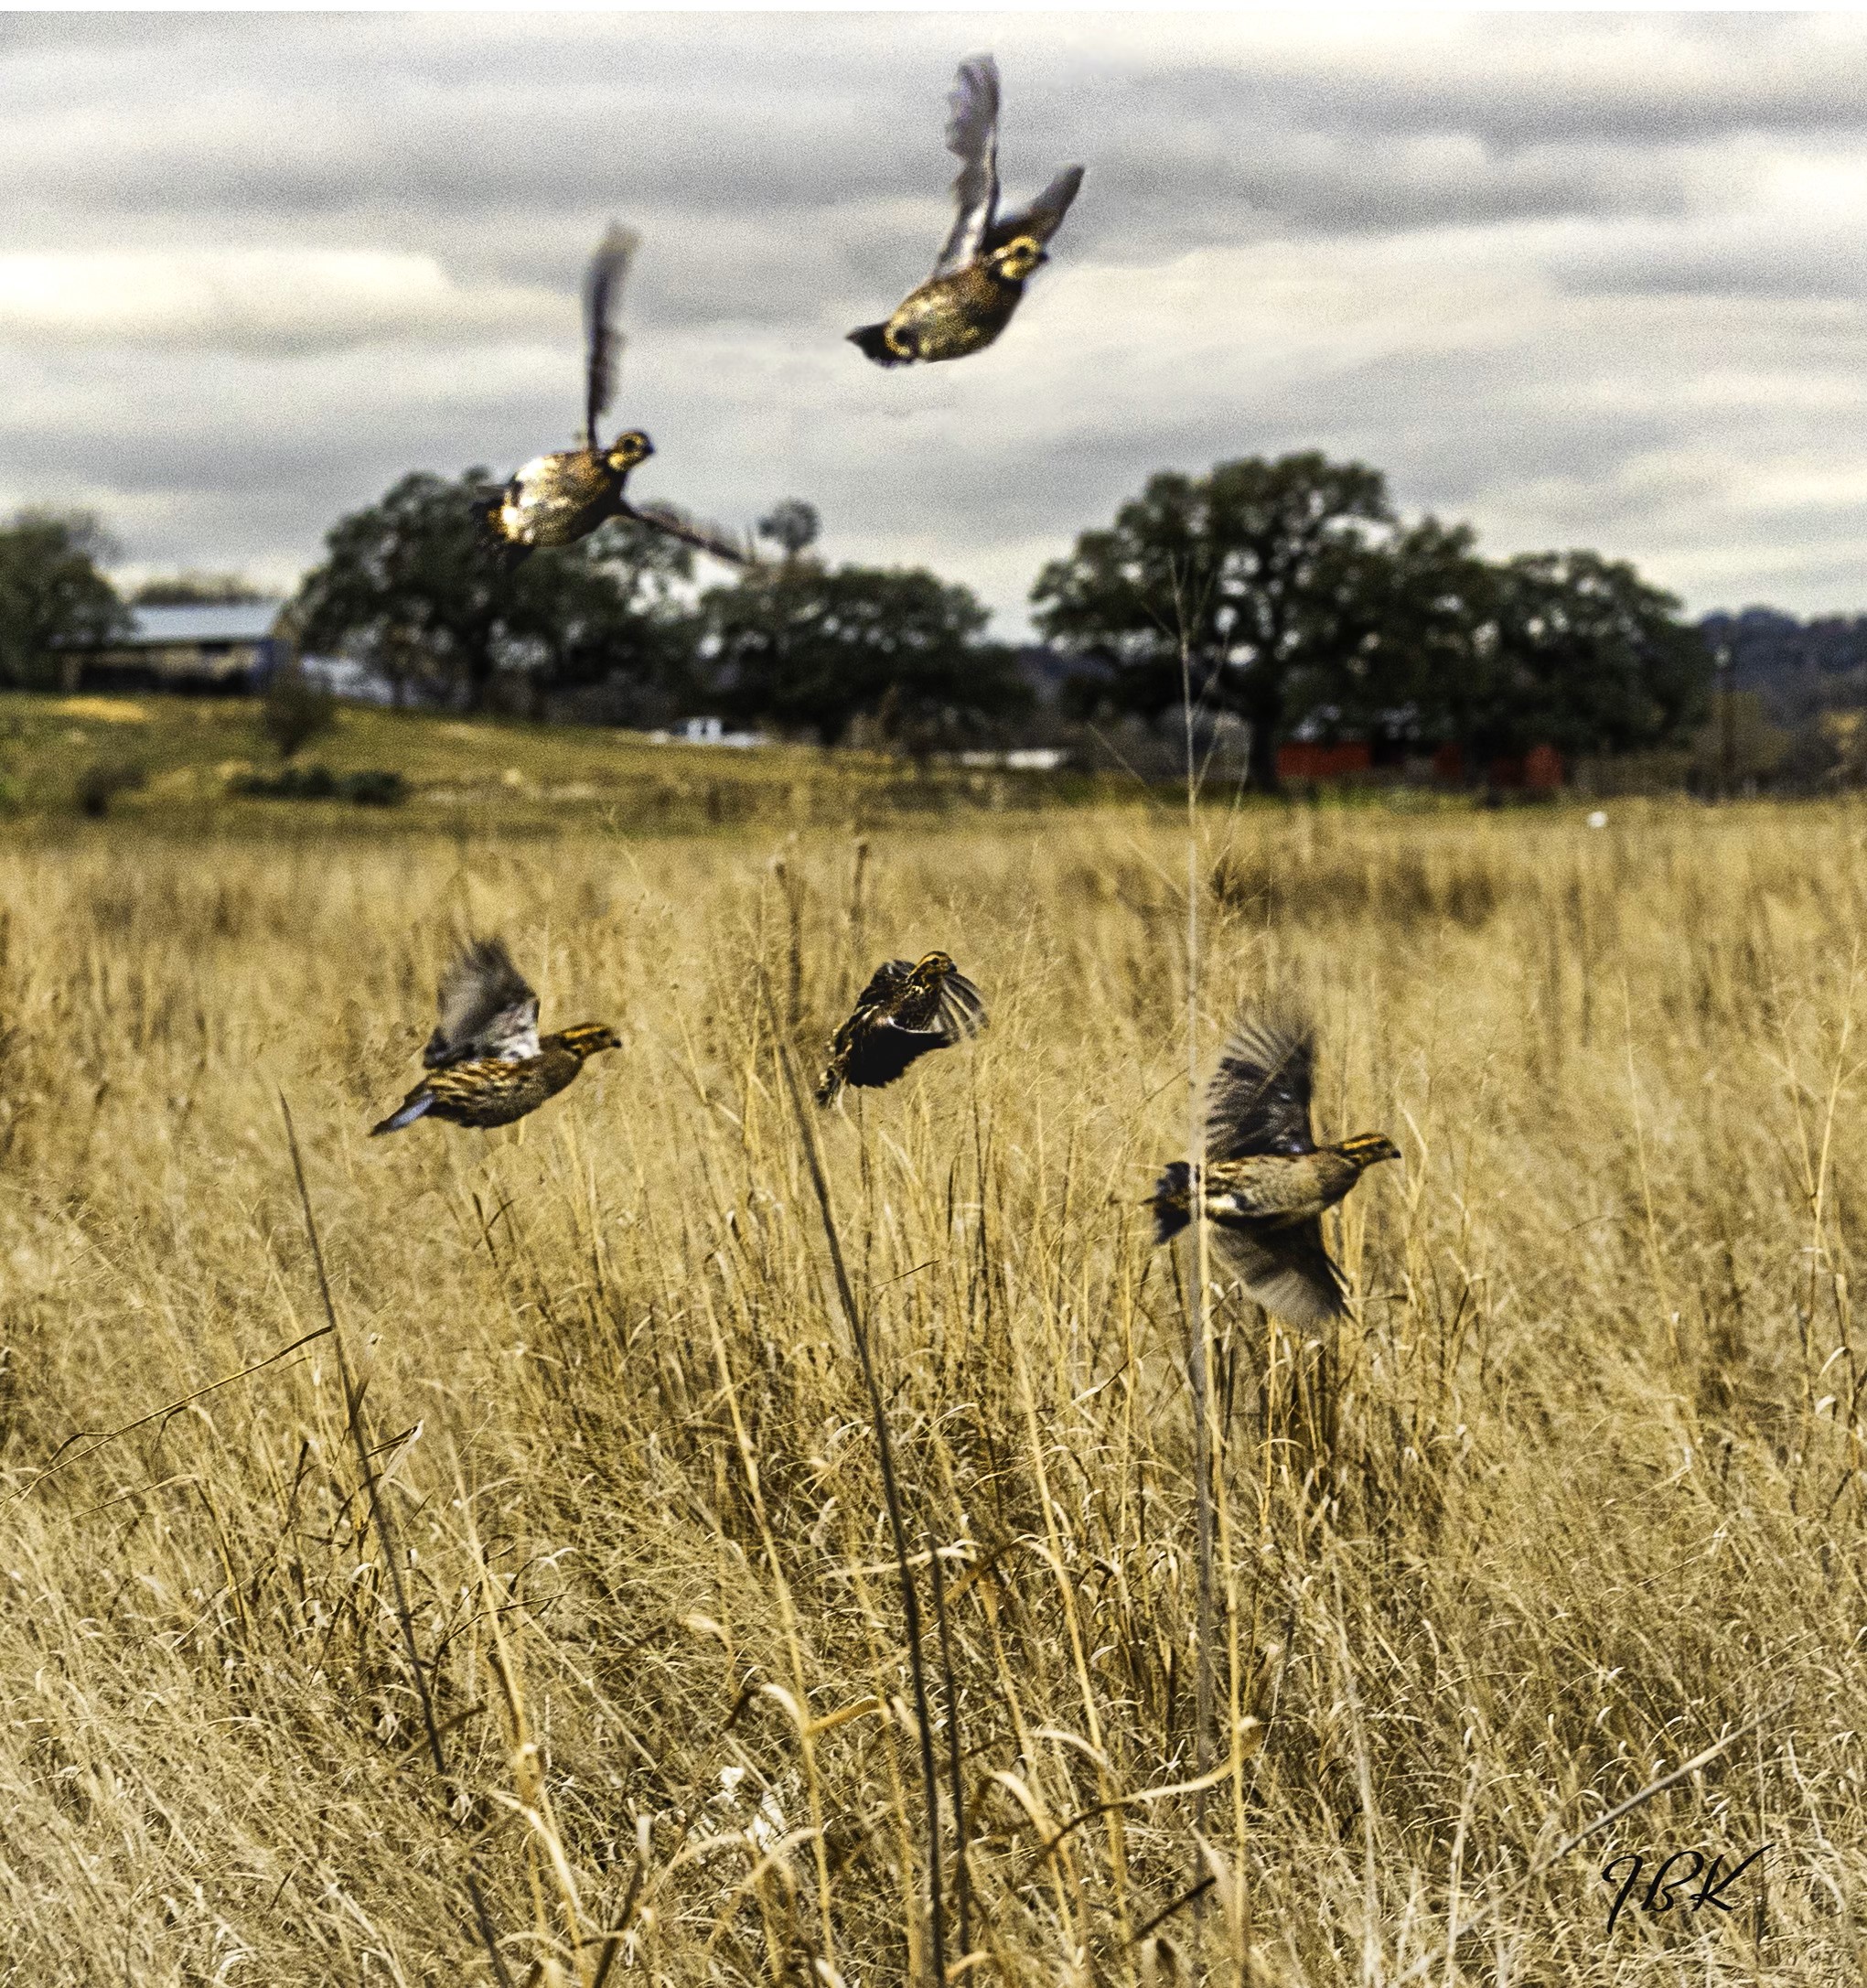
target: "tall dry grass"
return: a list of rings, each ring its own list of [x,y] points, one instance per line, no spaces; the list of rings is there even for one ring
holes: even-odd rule
[[[1842,811],[1625,809],[1600,833],[1572,816],[1260,815],[1203,821],[1207,1048],[1240,998],[1294,988],[1318,1015],[1324,1129],[1387,1128],[1407,1149],[1347,1204],[1337,1239],[1357,1295],[1350,1322],[1308,1344],[1216,1295],[1218,1769],[1195,1774],[1195,1587],[1184,1261],[1150,1249],[1143,1194],[1186,1138],[1183,852],[1173,822],[1115,813],[872,841],[384,844],[247,854],[135,840],[0,860],[0,1979],[11,1983],[900,1983],[926,1977],[928,1880],[919,1744],[871,1417],[777,1048],[810,1058],[875,956],[947,945],[993,1002],[990,1033],[820,1126],[832,1216],[887,1409],[921,1601],[943,1821],[947,1961],[957,1979],[1035,1983],[1749,1982],[1857,1980],[1867,1867],[1862,1390],[1851,1283],[1862,1166],[1867,815]],[[520,1131],[361,1136],[408,1080],[452,928],[502,928],[556,1019],[613,1019],[628,1043]],[[1736,1912],[1607,1917],[1600,1864],[1624,1848],[1744,1851],[1774,1844]],[[294,1180],[279,1097],[290,1101],[356,1394],[346,1397]],[[1560,1841],[1763,1713],[1719,1757],[1545,1871]]]

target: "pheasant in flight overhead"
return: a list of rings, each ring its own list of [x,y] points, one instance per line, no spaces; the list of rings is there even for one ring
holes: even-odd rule
[[[634,428],[618,435],[606,449],[597,443],[597,421],[609,405],[623,340],[615,324],[616,306],[638,237],[613,224],[592,261],[585,281],[586,385],[583,446],[540,456],[523,465],[480,512],[490,544],[510,564],[537,547],[564,547],[586,536],[613,516],[630,519],[723,560],[743,566],[755,563],[750,548],[728,532],[696,522],[673,506],[660,503],[633,504],[624,494],[628,475],[656,452],[647,434]]]
[[[1245,1019],[1229,1038],[1207,1091],[1203,1205],[1220,1248],[1252,1297],[1295,1326],[1314,1325],[1343,1311],[1343,1281],[1325,1246],[1319,1217],[1347,1195],[1369,1166],[1402,1155],[1385,1134],[1361,1134],[1333,1145],[1317,1147],[1311,1133],[1313,1038],[1308,1024],[1297,1019]],[[1183,1161],[1168,1165],[1152,1197],[1158,1244],[1187,1226],[1191,1212],[1191,1168]]]
[[[1084,177],[1080,165],[1063,169],[1027,209],[1001,218],[996,150],[1001,87],[995,62],[990,54],[962,61],[950,100],[952,113],[945,143],[962,163],[952,188],[957,215],[930,278],[910,293],[887,320],[856,328],[846,336],[871,360],[885,367],[958,359],[988,347],[1007,326],[1023,295],[1025,279],[1048,259],[1046,245],[1060,225]]]
[[[986,1025],[986,1009],[977,986],[959,973],[948,953],[932,951],[915,963],[902,959],[884,962],[863,990],[850,1016],[836,1032],[815,1096],[820,1106],[836,1103],[844,1087],[880,1087],[894,1081],[920,1056],[977,1034]]]
[[[503,941],[494,938],[467,941],[441,978],[438,1021],[422,1058],[430,1074],[413,1089],[396,1110],[371,1128],[371,1137],[401,1129],[427,1115],[481,1130],[508,1124],[529,1113],[574,1081],[589,1055],[621,1045],[608,1026],[587,1022],[541,1038],[538,1032],[538,997],[510,960]]]

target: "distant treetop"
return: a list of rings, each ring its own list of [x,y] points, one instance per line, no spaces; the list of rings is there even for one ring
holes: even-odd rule
[[[756,525],[757,535],[777,544],[787,558],[797,558],[816,542],[821,532],[821,517],[815,507],[806,500],[792,499],[779,501]]]
[[[260,602],[272,596],[241,575],[233,574],[207,574],[189,571],[168,576],[157,576],[142,583],[129,596],[134,605],[154,607],[223,605],[241,605]]]

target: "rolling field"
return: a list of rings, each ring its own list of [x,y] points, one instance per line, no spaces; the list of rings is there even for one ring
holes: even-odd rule
[[[1185,1252],[1154,1252],[1143,1197],[1186,1137],[1185,836],[1169,814],[1109,807],[900,827],[623,839],[590,817],[518,838],[434,834],[415,810],[338,840],[212,844],[128,821],[0,852],[0,1983],[302,1988],[383,1983],[892,1984],[929,1979],[925,1802],[900,1594],[870,1408],[782,1058],[812,1079],[824,1040],[877,958],[947,947],[993,1005],[988,1033],[816,1123],[841,1257],[874,1356],[917,1581],[941,1806],[949,1977],[1006,1983],[1799,1983],[1860,1980],[1867,1888],[1867,1487],[1851,1277],[1862,1193],[1867,811],[1622,804],[1599,832],[1571,809],[1484,815],[1261,810],[1202,819],[1203,1058],[1244,998],[1295,990],[1319,1024],[1318,1130],[1386,1129],[1406,1156],[1370,1174],[1331,1230],[1356,1295],[1341,1329],[1302,1343],[1233,1295],[1213,1296],[1210,1428],[1218,1445],[1212,1754],[1197,1734],[1198,1568]],[[554,1025],[606,1019],[625,1041],[521,1128],[362,1135],[414,1079],[438,970],[456,929],[503,930]],[[1609,1916],[1611,1857],[1768,1846],[1722,1900]],[[1564,1841],[1733,1733],[1724,1750],[1567,1854]],[[338,1329],[328,1331],[280,1100],[295,1123]]]
[[[1014,809],[1121,795],[1133,783],[1068,772],[1043,774],[930,763],[917,769],[891,756],[784,744],[746,750],[649,742],[644,734],[486,716],[458,718],[342,704],[332,731],[312,740],[297,757],[300,766],[323,765],[337,776],[389,770],[405,781],[406,803],[393,810],[241,798],[233,785],[242,775],[274,775],[281,762],[263,735],[252,698],[47,694],[0,691],[0,818],[18,835],[47,833],[66,840],[87,770],[127,766],[141,778],[113,797],[109,812],[119,821],[176,832],[288,840],[338,833],[400,835],[413,828],[454,835],[558,833],[570,827],[666,834],[753,823],[787,830],[971,808]]]

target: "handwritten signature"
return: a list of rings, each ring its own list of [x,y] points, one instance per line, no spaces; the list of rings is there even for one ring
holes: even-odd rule
[[[1722,1870],[1726,1853],[1720,1853],[1708,1862],[1704,1853],[1696,1849],[1671,1852],[1655,1869],[1635,1907],[1658,1918],[1679,1907],[1696,1913],[1708,1906],[1726,1914],[1733,1909],[1733,1902],[1723,1894],[1775,1845],[1765,1843],[1727,1870]],[[1619,1917],[1634,1895],[1647,1866],[1647,1852],[1627,1852],[1610,1860],[1598,1874],[1604,1882],[1614,1886],[1617,1870],[1630,1865],[1619,1885],[1607,1918],[1607,1934],[1612,1937]],[[1681,1896],[1696,1881],[1700,1886],[1695,1894]]]

